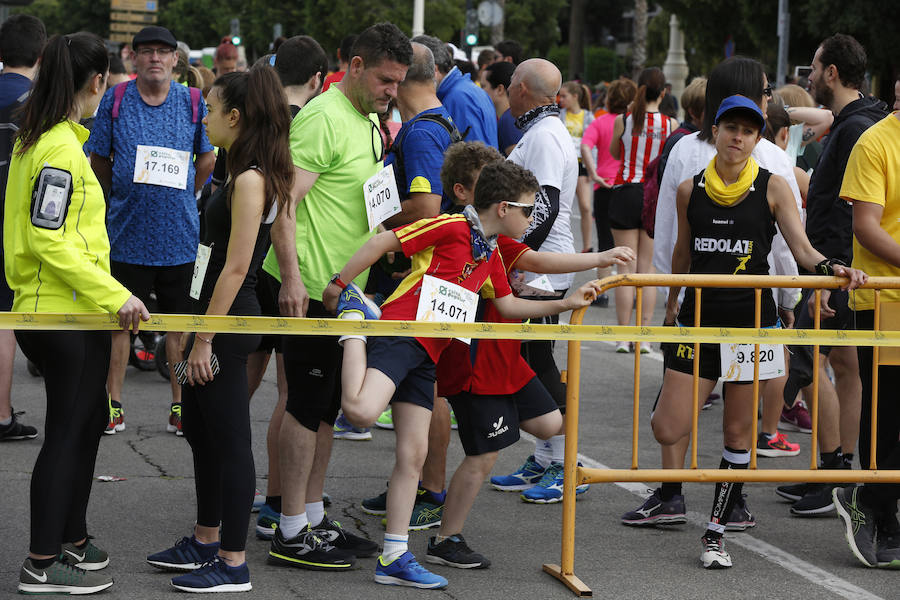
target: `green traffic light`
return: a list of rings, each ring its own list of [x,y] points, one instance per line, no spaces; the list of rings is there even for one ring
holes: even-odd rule
[[[239,36],[233,36],[232,38],[232,42],[235,46],[239,46],[241,43],[241,37]]]
[[[478,42],[478,36],[475,34],[469,34],[465,37],[467,45],[472,46],[476,45]]]

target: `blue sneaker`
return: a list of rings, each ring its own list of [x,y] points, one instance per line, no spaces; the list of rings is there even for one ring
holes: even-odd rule
[[[540,481],[544,473],[545,468],[535,461],[534,455],[530,455],[526,460],[522,467],[510,475],[500,476],[493,476],[490,480],[492,487],[501,491],[523,491],[529,489]]]
[[[220,556],[215,556],[206,562],[198,569],[191,573],[173,578],[172,585],[177,589],[188,592],[236,592],[251,591],[251,587],[249,569],[246,563],[235,567],[229,566]]]
[[[437,589],[446,587],[449,583],[445,578],[428,571],[419,564],[412,553],[407,551],[386,565],[382,556],[379,557],[376,564],[375,581],[382,584],[414,587],[424,589]]]
[[[349,283],[341,293],[339,297],[336,311],[339,318],[353,318],[344,315],[349,315],[356,313],[360,318],[370,320],[378,320],[381,315],[381,310],[374,302],[367,298],[355,284]]]
[[[147,561],[150,565],[164,570],[187,571],[192,571],[197,569],[217,555],[220,543],[202,544],[192,535],[190,538],[184,537],[171,548],[148,556]]]
[[[272,509],[268,504],[264,504],[259,512],[256,524],[256,538],[263,540],[270,540],[274,537],[274,533],[280,521],[280,514]]]
[[[522,492],[521,496],[522,500],[526,502],[543,504],[561,502],[563,495],[563,463],[553,462],[546,470],[538,483],[533,487]],[[589,488],[589,484],[583,484],[576,487],[576,495],[586,492]]]
[[[333,427],[333,435],[334,439],[343,439],[357,441],[366,441],[372,439],[372,434],[370,428],[358,428],[354,426],[344,416],[342,412],[337,418]]]

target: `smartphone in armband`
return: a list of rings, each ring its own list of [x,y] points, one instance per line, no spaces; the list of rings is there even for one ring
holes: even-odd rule
[[[68,171],[45,165],[39,173],[32,193],[31,210],[31,224],[44,229],[59,230],[64,224],[69,206],[73,189],[73,177]]]

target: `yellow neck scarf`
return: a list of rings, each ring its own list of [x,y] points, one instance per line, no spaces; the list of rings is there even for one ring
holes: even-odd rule
[[[753,157],[749,157],[736,182],[729,185],[725,184],[715,169],[716,163],[715,155],[705,170],[703,185],[709,198],[721,206],[730,206],[737,202],[751,187],[759,172],[759,166]]]

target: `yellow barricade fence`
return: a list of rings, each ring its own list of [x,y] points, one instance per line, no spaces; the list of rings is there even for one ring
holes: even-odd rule
[[[900,325],[900,318],[886,318],[880,296],[881,289],[900,289],[900,278],[872,277],[863,288],[875,290],[875,331],[820,330],[820,290],[837,288],[847,281],[841,278],[814,276],[654,275],[634,274],[604,278],[600,283],[604,290],[624,286],[634,286],[636,290],[636,323],[641,323],[642,288],[652,286],[696,288],[695,327],[612,327],[618,331],[631,330],[631,335],[618,334],[617,340],[635,340],[633,405],[632,462],[630,469],[592,469],[578,466],[578,430],[580,367],[580,339],[569,340],[568,353],[561,559],[560,564],[543,564],[543,570],[557,578],[576,594],[583,597],[592,595],[591,589],[574,574],[575,486],[586,483],[634,482],[654,481],[673,482],[900,482],[900,470],[878,471],[876,462],[878,366],[888,364],[899,365],[900,361],[892,351],[900,342],[900,331],[883,331],[882,327]],[[699,360],[694,360],[691,447],[691,464],[689,469],[638,469],[638,452],[640,369],[640,344],[653,341],[693,342],[693,356],[698,357],[700,343],[754,343],[753,414],[759,413],[759,344],[813,345],[813,356],[818,357],[820,346],[873,346],[871,453],[869,470],[817,470],[817,431],[819,370],[814,359],[811,407],[811,458],[809,470],[756,469],[756,444],[752,445],[750,470],[699,469],[697,464]],[[798,288],[815,289],[814,330],[760,329],[761,291],[767,288]],[[699,328],[703,288],[753,288],[755,293],[755,327],[751,329]],[[576,331],[583,331],[582,322],[586,308],[573,311],[569,326]],[[753,418],[752,441],[757,439],[757,420]],[[891,350],[880,352],[884,346]]]

